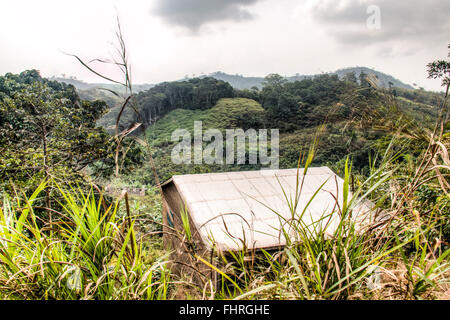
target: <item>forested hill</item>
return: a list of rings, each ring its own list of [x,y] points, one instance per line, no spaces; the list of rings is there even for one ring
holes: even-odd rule
[[[240,75],[231,75],[221,72],[217,72],[207,76],[170,82],[165,82],[155,85],[145,84],[135,85],[133,89],[137,96],[138,108],[147,124],[153,123],[169,112],[178,108],[185,109],[200,109],[211,108],[219,99],[239,97],[249,98],[264,104],[263,100],[270,86],[267,81],[271,81],[276,78],[283,83],[282,92],[276,93],[285,99],[281,102],[280,109],[286,110],[286,104],[291,106],[287,108],[296,108],[301,105],[322,105],[327,103],[329,96],[348,91],[348,88],[342,89],[345,83],[351,87],[360,86],[366,86],[366,77],[372,75],[380,89],[392,89],[397,94],[411,101],[431,105],[439,94],[427,93],[423,90],[417,90],[389,75],[364,67],[341,69],[336,72],[312,76],[298,75],[291,77],[285,77],[275,74],[271,74],[264,78],[252,77],[247,77]],[[97,123],[111,131],[120,109],[120,101],[110,90],[124,94],[123,89],[120,85],[99,83],[95,84],[88,83],[69,77],[52,77],[51,80],[73,85],[77,90],[80,98],[90,101],[101,100],[105,101],[111,110]],[[121,119],[121,124],[123,128],[127,127],[136,120],[134,112],[126,110]],[[434,97],[432,102],[430,97]]]
[[[110,137],[103,128],[96,126],[96,121],[103,115],[107,108],[106,102],[100,100],[88,101],[81,99],[72,85],[49,80],[41,77],[37,70],[29,70],[17,75],[9,73],[4,76],[0,76],[0,192],[13,187],[9,180],[14,178],[14,185],[21,187],[25,190],[34,190],[45,178],[57,176],[74,183],[84,181],[82,171],[88,167],[94,174],[103,175],[110,175],[113,169],[114,143],[110,142]]]
[[[341,80],[349,74],[354,74],[357,79],[361,78],[361,74],[366,75],[373,74],[378,79],[380,87],[384,88],[395,87],[407,89],[415,89],[410,85],[406,84],[390,75],[365,67],[354,67],[341,69],[334,72],[324,73],[330,75],[338,75]],[[251,89],[252,87],[256,87],[260,89],[263,87],[264,77],[251,77],[237,74],[233,75],[218,71],[208,75],[200,76],[199,78],[211,77],[223,81],[228,82],[234,89]],[[50,80],[61,82],[72,85],[80,91],[94,91],[103,88],[118,91],[122,90],[121,86],[112,84],[98,83],[88,83],[77,79],[73,77],[64,76],[50,78]],[[289,82],[293,82],[316,77],[320,75],[303,75],[297,74],[293,76],[286,76],[285,79]],[[139,92],[148,90],[156,85],[153,84],[134,84],[134,92]],[[192,78],[186,78],[179,81],[185,81]]]
[[[112,90],[120,92],[123,91],[123,86],[117,84],[101,83],[90,83],[79,80],[74,77],[68,77],[64,75],[60,77],[52,77],[48,80],[69,84],[67,85],[73,85],[77,90],[82,91],[91,91],[105,89]],[[138,92],[150,89],[155,85],[151,84],[134,84],[134,92]]]
[[[402,122],[414,120],[426,127],[435,122],[442,95],[437,93],[393,87],[389,89],[377,88],[362,74],[358,77],[353,73],[348,73],[343,77],[326,74],[291,82],[279,75],[274,74],[265,78],[262,89],[255,88],[241,90],[233,88],[228,82],[209,77],[191,79],[184,81],[166,82],[135,94],[135,108],[139,115],[139,119],[132,108],[128,108],[123,112],[120,123],[123,130],[138,122],[144,121],[150,127],[155,145],[163,153],[170,149],[167,135],[181,126],[189,127],[196,121],[205,121],[205,127],[218,128],[279,128],[281,136],[282,165],[288,167],[295,166],[300,148],[309,145],[315,131],[326,121],[328,127],[323,140],[325,144],[316,158],[319,164],[336,163],[349,154],[354,155],[356,167],[365,165],[374,143],[385,135],[374,129],[373,119],[383,126],[402,118]],[[86,162],[83,154],[80,159],[73,157],[81,167],[93,161],[111,161],[109,151],[101,149],[101,154],[94,153],[96,143],[108,138],[103,128],[113,129],[121,106],[121,100],[105,91],[94,89],[75,91],[74,86],[41,78],[35,69],[18,75],[8,74],[0,78],[0,104],[3,100],[0,118],[4,124],[18,125],[17,130],[6,127],[0,134],[0,138],[10,137],[11,133],[21,133],[22,123],[35,123],[27,118],[36,116],[21,101],[45,96],[42,101],[50,101],[41,108],[53,115],[49,125],[67,129],[69,124],[74,131],[72,136],[64,135],[68,140],[85,141],[82,149],[89,152],[90,161]],[[402,114],[386,109],[385,99],[392,96],[394,105]],[[163,168],[171,168],[164,157],[161,178],[167,178],[172,172]],[[95,144],[79,137],[88,131]],[[55,147],[52,159],[59,159],[60,155]],[[19,151],[8,146],[4,149],[20,155]],[[86,121],[85,131],[80,130],[80,121]],[[36,148],[43,144],[35,136]],[[63,144],[78,145],[64,139]],[[29,129],[29,134],[37,131]],[[95,127],[94,123],[104,128]],[[87,148],[86,142],[92,149]],[[66,123],[68,118],[73,119]],[[16,137],[19,142],[21,137]]]
[[[326,74],[333,75],[338,75],[341,80],[348,75],[346,74],[354,74],[358,80],[361,74],[365,74],[367,75],[374,74],[377,79],[378,79],[380,87],[384,88],[395,87],[407,89],[415,89],[410,85],[406,84],[390,75],[365,67],[355,67],[351,68],[345,68]],[[250,89],[253,87],[262,88],[264,80],[264,77],[248,77],[241,75],[233,75],[220,72],[216,72],[209,75],[210,77],[230,83],[234,88],[241,89]],[[304,80],[304,79],[317,77],[319,75],[303,75],[297,74],[294,76],[289,76],[285,77],[287,81],[291,82]]]
[[[152,124],[169,112],[176,109],[211,109],[221,98],[246,98],[254,100],[262,105],[266,111],[271,113],[271,121],[277,121],[277,126],[291,130],[306,125],[317,124],[336,103],[342,103],[343,107],[336,117],[346,118],[344,110],[352,113],[354,108],[353,103],[377,106],[379,102],[371,93],[372,84],[368,82],[366,73],[362,73],[357,77],[355,73],[348,73],[343,77],[327,74],[295,81],[289,81],[281,76],[274,74],[265,78],[260,89],[256,88],[240,90],[232,87],[229,82],[211,77],[196,78],[183,81],[168,82],[157,85],[148,90],[139,92],[136,96],[137,107],[142,118],[138,120],[135,112],[130,109],[123,113],[120,124],[125,128],[129,127],[135,121],[145,121],[147,125]],[[394,87],[387,89],[380,88],[392,93],[413,117],[433,116],[435,110],[431,106],[435,105],[439,99],[440,94],[421,90],[414,90]],[[103,96],[98,96],[99,92],[81,91],[80,96],[84,99],[90,100],[99,99],[105,100],[113,108],[98,122],[102,127],[111,128],[115,125],[117,116],[120,110],[120,103],[116,103],[112,96],[102,92]],[[353,102],[346,101],[353,91],[360,87],[365,89],[359,101]]]

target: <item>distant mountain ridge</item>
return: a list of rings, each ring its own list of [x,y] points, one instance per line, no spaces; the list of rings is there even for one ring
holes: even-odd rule
[[[336,70],[335,72],[323,73],[324,74],[334,75],[335,74],[342,78],[349,73],[354,73],[357,79],[363,71],[366,75],[373,74],[377,77],[380,87],[387,88],[392,84],[392,86],[407,89],[414,89],[414,87],[399,80],[390,75],[381,72],[367,67],[353,67]],[[250,89],[253,87],[261,88],[264,81],[264,77],[248,77],[241,75],[233,75],[218,71],[207,75],[200,76],[200,78],[210,77],[227,82],[233,87],[237,89]],[[58,77],[53,77],[49,80],[54,80],[74,85],[79,90],[89,90],[103,88],[119,91],[123,90],[123,88],[117,84],[87,83],[74,78]],[[294,76],[285,77],[289,82],[300,81],[308,78],[312,78],[321,75],[303,75],[297,74]],[[134,86],[135,92],[145,91],[155,86],[154,84],[139,84]],[[191,78],[186,78],[178,81],[184,81]]]
[[[120,92],[124,91],[124,87],[118,84],[106,83],[88,83],[81,80],[72,77],[66,78],[68,77],[51,77],[50,80],[64,83],[72,85],[78,90],[84,91],[88,90],[103,89],[101,88],[115,91]],[[147,90],[153,87],[153,84],[133,84],[134,91],[138,92]]]
[[[349,68],[340,69],[334,72],[324,73],[325,74],[333,75],[336,74],[342,79],[347,73],[354,73],[358,79],[361,73],[370,74],[374,74],[377,78],[381,87],[386,88],[390,87],[389,83],[392,83],[392,86],[407,89],[414,89],[413,86],[406,84],[390,75],[365,67],[353,67]],[[264,77],[246,77],[242,75],[232,75],[221,72],[216,72],[209,75],[210,77],[230,83],[235,89],[250,89],[253,87],[262,88],[262,84],[264,81]],[[300,75],[298,74],[294,76],[285,77],[289,82],[300,81],[308,78],[312,78],[320,75],[321,74],[313,75]]]

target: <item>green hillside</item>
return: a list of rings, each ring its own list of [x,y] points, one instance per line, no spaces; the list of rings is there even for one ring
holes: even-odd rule
[[[349,74],[354,74],[358,79],[362,73],[367,75],[372,74],[379,80],[379,85],[384,88],[389,88],[390,86],[405,89],[415,89],[410,85],[406,84],[390,75],[384,73],[367,67],[353,67],[341,69],[333,72],[326,73],[329,75],[338,75],[341,80]],[[251,89],[252,87],[263,88],[264,77],[250,77],[242,75],[233,75],[222,72],[216,72],[209,75],[211,77],[228,82],[236,89]],[[321,75],[302,75],[298,74],[293,76],[286,76],[285,79],[290,82],[300,81],[314,78]]]
[[[284,105],[277,102],[274,110],[271,104],[272,94],[267,87],[267,92],[259,92],[259,99],[264,101],[265,107],[258,102],[248,98],[223,98],[211,109],[176,109],[166,114],[147,129],[147,138],[151,146],[157,169],[161,180],[165,181],[175,174],[252,170],[259,169],[260,166],[246,165],[242,166],[218,165],[176,165],[171,162],[171,152],[175,144],[171,139],[171,133],[178,129],[187,129],[193,137],[194,121],[202,121],[204,131],[210,129],[220,129],[225,136],[225,129],[241,128],[245,130],[250,129],[280,129],[280,168],[291,168],[296,166],[300,155],[308,152],[320,128],[320,137],[317,151],[313,165],[319,166],[326,165],[339,171],[346,157],[350,155],[355,169],[363,173],[368,171],[370,157],[379,152],[385,147],[385,140],[391,136],[387,128],[376,128],[377,124],[387,125],[393,121],[402,119],[413,122],[419,120],[431,126],[437,115],[436,107],[423,103],[415,102],[402,97],[398,97],[398,110],[386,109],[380,101],[379,93],[369,92],[367,96],[362,96],[346,105],[332,100],[342,98],[334,96],[327,88],[327,94],[319,98],[314,105],[301,104],[298,110],[290,111],[288,102]],[[138,181],[142,184],[154,184],[151,168],[144,166],[125,179],[130,182]],[[280,91],[292,91],[291,85],[286,84],[285,88]],[[308,99],[314,100],[312,93],[306,92]],[[283,115],[285,111],[293,113],[288,118]],[[344,87],[348,85],[339,80],[334,80]],[[331,81],[327,78],[322,80],[326,82]],[[341,94],[346,97],[345,89]],[[316,92],[318,97],[323,93]]]
[[[437,285],[448,282],[450,243],[448,180],[449,123],[439,106],[445,106],[443,95],[422,90],[379,87],[372,77],[324,75],[292,82],[278,75],[267,76],[260,89],[240,90],[221,80],[206,78],[164,83],[130,97],[134,104],[128,105],[119,124],[121,130],[138,125],[147,129],[143,135],[138,131],[117,136],[112,133],[122,101],[112,94],[96,89],[77,91],[74,86],[42,78],[36,70],[16,74],[8,74],[0,78],[0,231],[1,235],[0,248],[0,265],[0,298],[58,299],[172,299],[179,296],[200,298],[208,284],[189,283],[172,269],[170,254],[162,244],[163,204],[154,172],[161,183],[178,174],[259,170],[262,164],[175,164],[172,153],[179,140],[172,141],[174,131],[185,128],[193,142],[194,123],[201,121],[203,132],[215,128],[216,138],[225,137],[229,129],[278,129],[280,134],[279,151],[281,169],[302,166],[328,166],[343,178],[343,207],[334,207],[343,219],[331,237],[319,228],[312,237],[305,235],[305,229],[298,218],[302,210],[294,198],[285,199],[293,218],[287,222],[285,232],[292,232],[301,239],[286,245],[283,249],[248,261],[248,250],[213,258],[219,267],[223,287],[206,293],[215,299],[251,297],[256,299],[325,299],[382,298],[393,296],[390,291],[375,290],[369,286],[378,265],[390,273],[400,267],[411,270],[396,285],[408,283],[409,288],[394,294],[396,298],[432,299],[446,291]],[[358,232],[353,218],[352,201],[367,201],[391,215],[391,220],[370,226],[367,232]],[[199,250],[186,221],[183,230],[174,230],[192,261],[185,263],[195,269],[203,267],[197,257]],[[247,152],[255,149],[248,143],[244,146]],[[269,139],[268,153],[275,147]],[[61,281],[69,285],[54,286]]]

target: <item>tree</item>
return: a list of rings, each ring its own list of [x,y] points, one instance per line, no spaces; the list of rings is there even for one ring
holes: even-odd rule
[[[370,87],[370,84],[368,80],[368,75],[364,72],[362,71],[359,76],[359,82],[361,86],[362,87],[366,87],[364,88]]]
[[[268,74],[270,75],[266,76],[264,81],[263,84],[264,87],[270,87],[276,89],[282,88],[282,87],[287,81],[286,79],[278,74]]]
[[[344,75],[343,80],[349,82],[353,84],[357,84],[358,82],[358,80],[355,74],[355,72],[351,72]]]
[[[429,78],[438,79],[442,79],[442,86],[447,87],[447,92],[450,85],[450,61],[441,60],[437,60],[427,65],[428,71],[428,76]],[[450,57],[450,43],[448,46],[449,51],[448,56],[449,59]]]
[[[234,98],[234,91],[230,84],[210,77],[197,78],[186,81],[168,82],[162,83],[146,91],[143,91],[133,96],[136,100],[135,106],[136,110],[128,108],[124,111],[120,119],[120,128],[124,130],[135,122],[144,122],[145,126],[152,125],[156,121],[169,112],[176,109],[200,109],[204,110],[212,108],[221,98]],[[112,125],[117,116],[118,112],[117,108],[112,110],[106,117],[108,121],[101,121]]]
[[[110,137],[104,129],[96,126],[96,121],[102,116],[106,109],[106,104],[102,101],[95,101],[91,102],[80,100],[73,86],[58,83],[41,78],[37,71],[29,71],[17,76],[9,75],[1,80],[0,83],[8,83],[8,88],[3,88],[3,97],[0,101],[0,178],[2,186],[7,188],[10,181],[27,189],[33,189],[44,179],[55,178],[73,182],[82,182],[83,171],[87,168],[95,168],[94,163],[101,162],[105,163],[102,173],[106,173],[105,168],[113,157],[113,143],[110,143]]]

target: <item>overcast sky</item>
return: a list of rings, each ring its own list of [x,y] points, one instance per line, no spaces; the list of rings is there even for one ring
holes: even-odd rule
[[[17,73],[30,68],[39,69],[44,76],[67,74],[89,82],[102,81],[85,71],[82,66],[61,52],[77,54],[85,59],[108,58],[112,51],[117,14],[120,18],[131,61],[134,83],[155,83],[180,79],[186,76],[206,74],[217,71],[248,76],[264,76],[270,73],[285,75],[323,73],[346,67],[367,66],[392,75],[409,84],[415,83],[431,90],[440,90],[440,82],[426,78],[426,64],[438,58],[447,58],[447,46],[450,41],[450,1],[446,0],[201,0],[92,0],[62,1],[0,0],[0,75],[10,72]],[[118,74],[103,66],[102,71],[114,77]]]

